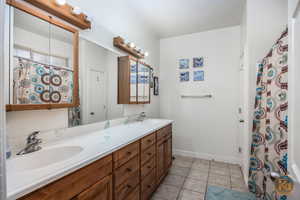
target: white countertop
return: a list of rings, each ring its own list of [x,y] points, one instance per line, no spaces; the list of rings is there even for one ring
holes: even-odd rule
[[[173,122],[172,120],[156,119],[149,119],[142,122],[136,122],[124,125],[119,125],[114,127],[68,139],[49,144],[43,147],[40,153],[44,150],[69,146],[80,146],[83,150],[79,153],[73,156],[68,159],[45,166],[46,167],[31,170],[17,170],[15,167],[16,163],[16,159],[21,159],[18,157],[7,160],[7,190],[8,200],[16,199],[52,182],[93,162],[139,139]],[[82,133],[84,134],[84,128]],[[22,167],[18,166],[19,169]],[[37,153],[35,152],[30,154]]]

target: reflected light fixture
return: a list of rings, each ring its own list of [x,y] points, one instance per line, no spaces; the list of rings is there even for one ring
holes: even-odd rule
[[[62,6],[66,4],[66,0],[55,0],[55,3],[60,6]]]
[[[136,45],[132,42],[130,42],[129,45],[129,47],[134,48],[135,46]]]
[[[79,7],[75,6],[72,11],[72,13],[76,15],[80,15],[81,13],[81,9]]]
[[[149,56],[149,53],[146,51],[144,54],[146,57]]]

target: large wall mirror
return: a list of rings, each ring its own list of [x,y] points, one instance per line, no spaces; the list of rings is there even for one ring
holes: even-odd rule
[[[9,47],[10,51],[7,74],[8,78],[8,101],[7,111],[45,109],[74,107],[79,105],[78,98],[78,31],[74,28],[59,21],[33,8],[20,6],[22,7],[10,7]]]
[[[80,86],[79,90],[80,102],[80,107],[69,109],[69,126],[76,126],[100,122],[123,117],[123,105],[117,103],[118,83],[118,57],[120,55],[97,44],[86,39],[80,38],[79,47],[79,61],[80,67],[79,78]]]

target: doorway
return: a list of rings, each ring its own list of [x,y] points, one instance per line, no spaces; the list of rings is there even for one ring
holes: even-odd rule
[[[107,100],[106,89],[107,87],[106,82],[107,84],[106,77],[106,73],[103,71],[91,69],[89,69],[88,74],[88,123],[95,123],[100,121],[104,121],[106,120],[107,110]]]

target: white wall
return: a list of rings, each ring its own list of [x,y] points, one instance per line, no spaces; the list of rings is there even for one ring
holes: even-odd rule
[[[237,114],[239,93],[238,90],[240,43],[240,26],[227,28],[214,30],[176,37],[164,39],[160,40],[160,52],[161,102],[160,106],[161,110],[161,117],[168,118],[175,120],[174,131],[174,146],[175,152],[201,157],[237,163],[237,148],[238,118]],[[193,57],[204,56],[204,61],[205,81],[201,82],[193,82],[191,74],[189,83],[180,83],[179,78],[178,59],[183,58],[193,59]],[[205,94],[210,92],[214,97],[210,99],[181,99],[180,94]],[[194,70],[190,68],[190,74]]]
[[[139,21],[139,18],[132,12],[131,8],[127,6],[126,1],[87,1],[71,0],[67,3],[81,7],[88,15],[94,18],[91,30],[80,31],[80,36],[96,43],[104,47],[117,52],[121,55],[125,55],[125,53],[120,51],[113,47],[113,37],[122,36],[131,40],[144,49],[148,51],[150,55],[146,60],[154,69],[156,75],[158,75],[159,69],[159,40],[147,27],[143,22]],[[55,129],[68,127],[67,113],[67,109],[62,109],[58,110],[54,110],[50,111],[46,110],[40,111],[31,111],[13,112],[8,114],[8,124],[11,128],[14,125],[18,131],[17,132],[21,134],[27,135],[33,130],[47,130],[50,128]],[[151,117],[159,117],[159,97],[155,96],[151,96],[151,105],[126,105],[124,108],[124,115],[129,115],[138,113],[142,111],[146,111],[147,115]],[[48,124],[45,127],[39,126],[44,124]]]
[[[252,0],[246,2],[244,17],[245,18],[242,22],[242,26],[247,31],[242,31],[242,36],[245,45],[243,49],[244,57],[243,61],[245,73],[245,97],[244,102],[245,108],[245,132],[243,133],[244,157],[242,165],[246,183],[248,179],[249,157],[249,153],[252,137],[253,118],[254,104],[256,91],[256,73],[257,71],[256,64],[262,60],[267,54],[275,42],[280,36],[287,26],[287,1],[277,0]]]
[[[3,67],[1,67],[0,70],[0,199],[5,199],[6,197],[6,175],[5,170],[6,150],[6,141],[5,120],[5,102],[4,79],[5,76]],[[0,66],[5,66],[4,65],[4,31],[0,31]],[[0,30],[3,30],[5,26],[4,25],[4,6],[5,2],[2,0],[0,0]]]

